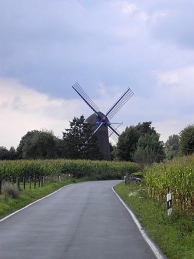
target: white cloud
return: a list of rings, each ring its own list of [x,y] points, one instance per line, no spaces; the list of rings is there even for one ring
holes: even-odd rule
[[[156,75],[158,82],[156,89],[155,96],[156,101],[155,104],[156,110],[158,114],[158,118],[155,118],[153,122],[155,127],[160,129],[161,137],[162,140],[166,140],[170,135],[177,134],[187,126],[194,123],[194,104],[193,100],[194,92],[194,66],[187,66],[172,70],[166,71],[157,72]],[[157,92],[160,93],[156,96]]]
[[[107,98],[107,93],[106,89],[103,84],[104,83],[100,83],[97,89],[97,93],[101,96],[99,97],[105,97],[106,96]]]
[[[178,71],[171,71],[173,72],[168,72],[160,74],[157,75],[159,76],[157,76],[160,82],[165,84],[168,85],[173,83],[177,83],[179,82],[179,78]]]
[[[130,15],[134,13],[134,12],[138,10],[137,6],[134,4],[129,3],[127,2],[123,2],[121,5],[121,9],[124,14],[126,14]]]
[[[175,119],[160,121],[154,121],[152,125],[155,127],[156,131],[160,133],[160,140],[164,142],[164,143],[168,140],[169,136],[174,135],[174,134],[179,135],[180,132],[186,127],[190,124],[191,124],[189,118],[187,119],[189,120],[184,120],[184,124],[181,120],[177,120],[175,117]]]
[[[72,120],[75,114],[79,114],[80,117],[80,110],[84,110],[83,104],[80,100],[76,100],[52,99],[48,96],[32,89],[27,88],[14,79],[0,78],[0,90],[1,94],[0,99],[0,112],[1,120],[0,129],[1,141],[0,145],[9,148],[12,146],[17,147],[22,136],[26,134],[28,131],[37,129],[38,130],[45,128],[49,130],[53,130],[56,136],[62,137],[62,132],[64,129],[69,127],[69,120]]]
[[[156,75],[158,80],[158,84],[159,88],[166,88],[175,94],[175,96],[179,95],[181,97],[189,98],[193,98],[194,92],[194,66],[185,66],[187,67],[183,67],[172,70],[166,71],[155,72]]]
[[[149,17],[151,22],[154,23],[160,22],[160,18],[161,19],[168,15],[168,11],[167,10],[165,11],[157,11],[155,12]]]

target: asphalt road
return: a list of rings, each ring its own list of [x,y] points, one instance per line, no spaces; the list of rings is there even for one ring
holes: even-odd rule
[[[117,181],[101,181],[97,182],[89,182],[71,185],[64,188],[52,195],[38,202],[0,222],[0,259],[122,259],[126,258],[135,259],[155,259],[156,257],[142,236],[131,217],[111,188],[119,182]]]

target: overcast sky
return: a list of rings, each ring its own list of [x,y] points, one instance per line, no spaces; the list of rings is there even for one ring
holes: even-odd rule
[[[160,140],[166,141],[170,135],[179,134],[182,129],[194,122],[194,0],[181,1],[177,0],[137,0],[131,1],[109,0],[6,0],[0,0],[0,146],[4,146],[9,149],[13,145],[16,149],[22,137],[30,130],[41,129],[53,130],[54,134],[61,138],[64,129],[69,127],[69,121],[83,114],[86,118],[93,112],[71,87],[76,81],[99,107],[101,111],[105,113],[123,92],[129,87],[135,92],[133,96],[112,119],[113,122],[123,122],[119,129],[120,133],[128,126],[152,120],[152,125],[160,135]]]

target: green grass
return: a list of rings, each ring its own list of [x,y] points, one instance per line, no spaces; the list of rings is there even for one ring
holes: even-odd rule
[[[120,196],[129,206],[133,211],[148,234],[158,245],[168,259],[194,259],[194,219],[185,214],[180,214],[180,212],[173,211],[173,213],[169,216],[167,215],[166,204],[162,204],[147,197],[143,184],[141,185],[132,184],[125,186],[123,182],[115,187],[116,191]]]
[[[73,182],[77,182],[78,181],[74,179],[70,179],[68,180],[64,180],[60,182],[57,182],[49,183],[44,186],[40,188],[38,187],[35,189],[30,189],[26,188],[25,190],[21,190],[21,191],[18,198],[12,198],[8,195],[4,194],[5,195],[0,195],[0,219],[12,213],[17,210],[22,208],[31,203],[55,191],[60,188]],[[78,180],[81,181],[81,180],[82,179]]]

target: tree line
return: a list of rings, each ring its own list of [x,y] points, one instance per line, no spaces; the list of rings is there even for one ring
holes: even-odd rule
[[[4,147],[0,147],[0,160],[26,159],[55,159],[59,158],[74,159],[102,160],[103,158],[98,146],[97,141],[97,135],[90,136],[91,129],[92,125],[85,121],[83,114],[80,118],[74,118],[70,123],[70,128],[66,129],[63,133],[63,138],[56,137],[53,132],[46,129],[42,130],[36,130],[28,131],[21,139],[16,150],[13,146],[9,151]],[[90,137],[90,141],[86,142]]]
[[[70,123],[70,127],[64,131],[62,139],[55,136],[52,131],[46,130],[35,130],[27,132],[21,139],[17,149],[11,147],[9,151],[4,147],[0,146],[0,160],[29,159],[54,159],[58,158],[75,159],[103,160],[103,156],[99,150],[97,137],[95,134],[91,136],[90,134],[92,126],[85,119],[83,115],[78,118],[74,117]],[[112,160],[121,161],[127,161],[136,162],[142,165],[148,165],[154,162],[160,162],[165,159],[171,159],[178,155],[182,156],[192,154],[194,151],[194,125],[189,125],[181,131],[179,135],[175,134],[169,137],[165,144],[159,140],[160,136],[152,126],[150,122],[144,122],[134,126],[130,126],[125,129],[119,137],[117,144],[115,145],[110,144],[111,156]]]

